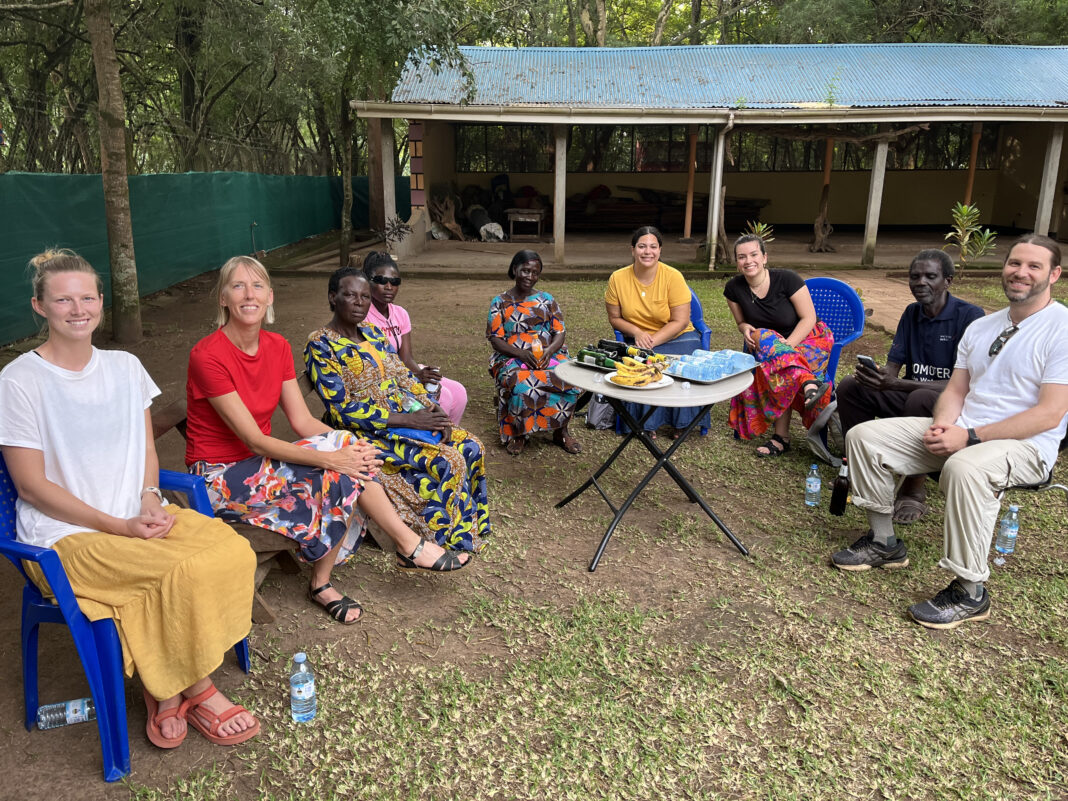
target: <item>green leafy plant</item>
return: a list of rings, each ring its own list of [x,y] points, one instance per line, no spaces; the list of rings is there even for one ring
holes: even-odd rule
[[[766,244],[774,241],[774,232],[773,225],[759,221],[755,221],[749,220],[746,224],[744,232],[746,234],[759,236]]]
[[[411,227],[397,216],[394,216],[386,221],[384,230],[372,229],[372,231],[381,237],[385,243],[387,249],[391,254],[395,246],[406,239],[412,232]]]
[[[969,263],[993,251],[997,234],[988,228],[981,228],[979,224],[980,210],[977,205],[968,205],[958,202],[952,209],[953,228],[945,237],[951,247],[958,249],[958,271],[962,272]]]

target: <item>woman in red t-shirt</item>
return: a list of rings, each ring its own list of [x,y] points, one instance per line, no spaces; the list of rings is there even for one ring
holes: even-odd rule
[[[375,448],[346,431],[335,431],[310,414],[297,383],[290,346],[282,336],[262,329],[262,322],[273,322],[273,293],[265,267],[250,257],[233,257],[221,268],[216,291],[219,329],[199,342],[191,351],[187,384],[187,466],[206,479],[216,515],[231,522],[243,522],[276,531],[300,543],[300,557],[313,564],[309,594],[335,619],[347,625],[361,619],[362,606],[333,588],[329,579],[333,566],[346,560],[360,544],[366,531],[360,510],[373,518],[396,543],[399,567],[448,571],[467,565],[471,554],[448,553],[432,541],[424,541],[400,520],[380,485],[373,478],[379,466]],[[280,407],[300,441],[290,443],[271,436],[271,414]]]

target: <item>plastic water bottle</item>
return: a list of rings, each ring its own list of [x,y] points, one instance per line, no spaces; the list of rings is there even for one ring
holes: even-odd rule
[[[96,719],[95,705],[92,698],[83,698],[75,700],[39,706],[37,713],[37,725],[39,729],[45,730],[72,724],[91,721]]]
[[[818,507],[820,504],[822,481],[816,464],[812,464],[805,481],[805,504],[810,507]]]
[[[1010,505],[1007,513],[1002,517],[994,548],[999,554],[1008,555],[1014,552],[1019,526],[1018,506]]]
[[[405,395],[401,403],[403,411],[407,413],[413,413],[421,410],[425,408],[423,404],[410,395]]]
[[[315,681],[313,670],[307,663],[307,658],[305,652],[299,652],[294,655],[292,668],[289,679],[290,689],[291,714],[294,722],[302,723],[311,721],[315,718],[317,710],[317,703]]]
[[[440,392],[441,388],[439,383],[435,381],[424,382],[424,387],[426,390],[428,398],[435,404],[439,404],[440,400]]]

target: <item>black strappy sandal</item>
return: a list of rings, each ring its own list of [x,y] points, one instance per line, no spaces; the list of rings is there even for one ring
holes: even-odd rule
[[[350,625],[362,620],[363,608],[358,602],[347,596],[329,602],[324,605],[317,600],[316,596],[328,589],[332,589],[332,584],[329,582],[315,589],[309,589],[309,598],[317,605],[324,609],[327,614],[337,621],[345,625]],[[353,609],[359,610],[360,614],[354,620],[347,620],[348,613]]]
[[[470,558],[466,561],[460,561],[460,554],[454,551],[447,550],[429,567],[417,565],[415,560],[422,551],[428,540],[421,538],[419,543],[411,554],[406,556],[397,551],[397,564],[400,569],[421,569],[439,572],[447,572],[461,569],[471,562]]]
[[[831,383],[826,381],[821,383],[815,380],[808,380],[802,384],[804,400],[804,409],[809,410],[815,407],[831,387]],[[810,390],[813,385],[816,389]]]
[[[761,447],[767,448],[768,453],[761,453],[758,449],[756,453],[757,458],[771,458],[781,456],[790,450],[790,442],[784,439],[779,434],[774,434],[768,442],[764,443]],[[775,442],[782,446],[777,448]]]

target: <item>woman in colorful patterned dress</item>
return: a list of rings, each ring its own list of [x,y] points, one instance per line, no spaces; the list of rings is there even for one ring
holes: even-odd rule
[[[378,327],[385,336],[388,343],[409,371],[422,383],[437,382],[440,389],[439,404],[456,426],[460,425],[468,400],[466,389],[460,382],[442,375],[440,368],[418,363],[412,352],[411,337],[412,323],[406,310],[393,302],[401,284],[401,278],[396,263],[388,253],[372,251],[364,257],[363,268],[365,274],[371,282],[371,307],[367,313],[366,322]]]
[[[542,272],[542,258],[533,250],[521,250],[514,255],[507,276],[515,281],[514,286],[494,298],[490,307],[486,335],[493,349],[489,370],[497,384],[497,414],[501,440],[509,454],[515,456],[521,453],[530,435],[543,430],[553,430],[553,442],[572,455],[581,452],[581,446],[567,429],[581,390],[560,380],[551,368],[567,358],[564,323],[559,306],[550,294],[533,290]]]
[[[765,242],[756,235],[744,235],[737,240],[734,247],[739,275],[727,282],[724,293],[739,330],[758,363],[752,385],[731,401],[729,424],[743,440],[762,436],[772,422],[773,436],[756,450],[758,458],[779,456],[790,449],[789,429],[792,410],[798,410],[807,429],[831,399],[831,385],[826,375],[834,335],[826,324],[818,320],[810,294],[803,280],[792,270],[768,269]]]
[[[467,431],[454,426],[442,408],[430,402],[423,387],[400,359],[383,332],[365,320],[373,298],[367,276],[351,266],[337,269],[328,282],[328,300],[334,315],[328,324],[310,334],[303,353],[308,374],[327,409],[332,425],[348,430],[375,446],[384,462],[379,479],[406,522],[421,533],[425,531],[441,546],[450,550],[479,551],[491,533],[490,528],[482,443]],[[420,434],[438,432],[442,438],[436,442]]]
[[[333,588],[329,577],[334,566],[347,560],[366,535],[361,510],[375,520],[396,544],[399,567],[454,571],[464,566],[470,557],[451,554],[419,537],[399,518],[380,484],[373,478],[379,466],[375,449],[346,431],[336,431],[312,416],[297,384],[290,345],[282,336],[262,329],[263,322],[273,322],[273,293],[265,267],[251,257],[235,257],[222,266],[216,290],[219,329],[195,345],[190,356],[187,385],[187,464],[190,471],[205,477],[216,515],[231,522],[245,522],[280,533],[300,543],[299,556],[312,564],[309,596],[339,622],[351,625],[362,617],[362,606]],[[271,436],[271,414],[280,407],[300,440],[293,444]]]

